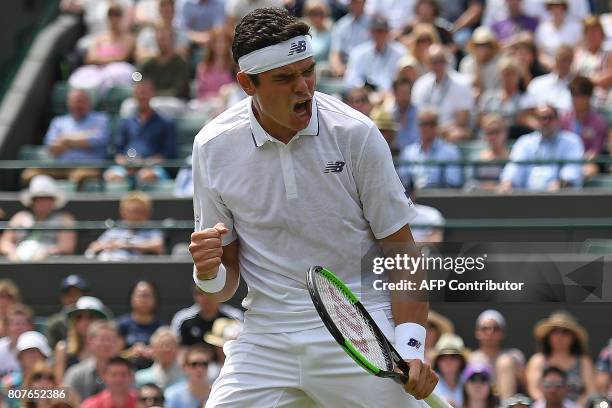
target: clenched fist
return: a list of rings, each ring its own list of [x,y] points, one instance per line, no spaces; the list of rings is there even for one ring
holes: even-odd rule
[[[196,267],[198,279],[203,280],[214,279],[218,272],[223,252],[221,237],[229,232],[226,226],[222,223],[218,223],[214,227],[205,229],[204,230],[192,233],[189,249]]]

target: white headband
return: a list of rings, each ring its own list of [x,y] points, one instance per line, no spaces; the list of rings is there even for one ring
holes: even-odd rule
[[[313,56],[313,50],[310,41],[309,36],[297,36],[289,40],[254,51],[241,57],[238,62],[241,71],[248,74],[258,74],[264,72],[302,60],[307,58]]]

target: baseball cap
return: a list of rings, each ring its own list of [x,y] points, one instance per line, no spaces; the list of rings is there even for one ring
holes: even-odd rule
[[[65,292],[72,287],[75,287],[81,290],[85,291],[89,291],[89,286],[86,280],[80,275],[76,274],[73,274],[66,277],[61,283],[61,292]]]
[[[505,329],[506,325],[505,319],[501,313],[493,309],[489,309],[482,312],[478,317],[476,321],[476,327],[480,327],[486,320],[494,320],[498,324],[501,329]]]
[[[464,382],[470,379],[473,375],[480,374],[485,375],[489,379],[491,379],[491,369],[489,365],[485,363],[481,362],[474,362],[467,365],[461,376],[461,381]]]
[[[51,350],[49,346],[48,342],[45,336],[39,332],[33,331],[28,331],[21,334],[17,340],[16,347],[18,354],[26,350],[35,348],[39,350],[44,356],[48,358],[51,354]]]

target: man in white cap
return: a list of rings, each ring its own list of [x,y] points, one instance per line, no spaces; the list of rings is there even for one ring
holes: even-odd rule
[[[519,390],[521,383],[524,379],[524,372],[525,358],[522,352],[517,349],[502,349],[502,343],[506,326],[506,322],[504,316],[498,311],[493,309],[489,309],[482,312],[478,317],[476,321],[475,336],[479,344],[479,348],[471,353],[469,359],[472,362],[484,362],[494,369],[492,379],[493,383],[497,384],[498,393],[502,399],[509,398]]]
[[[189,247],[195,263],[194,280],[201,290],[222,302],[234,296],[241,275],[248,285],[244,330],[238,339],[225,345],[226,361],[208,399],[206,407],[282,407],[313,406],[336,407],[416,407],[435,387],[437,376],[423,361],[428,302],[415,302],[380,293],[364,303],[410,365],[410,379],[403,389],[392,381],[371,376],[351,360],[334,341],[314,309],[306,287],[306,270],[319,263],[332,269],[353,288],[361,287],[362,248],[391,243],[401,246],[401,253],[415,256],[417,252],[408,224],[415,212],[395,171],[388,144],[371,120],[331,96],[315,92],[315,63],[308,33],[309,27],[281,9],[259,9],[245,16],[236,29],[232,51],[240,70],[236,79],[249,97],[214,119],[196,136],[193,153],[195,230]]]

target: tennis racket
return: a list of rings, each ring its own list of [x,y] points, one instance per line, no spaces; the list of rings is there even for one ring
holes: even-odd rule
[[[317,311],[325,325],[335,339],[348,355],[360,366],[370,373],[379,377],[392,379],[402,385],[408,380],[409,372],[409,367],[385,336],[367,311],[351,290],[331,271],[319,266],[314,266],[307,272],[307,284],[310,295]],[[450,404],[433,393],[423,400],[432,408],[451,408]]]

